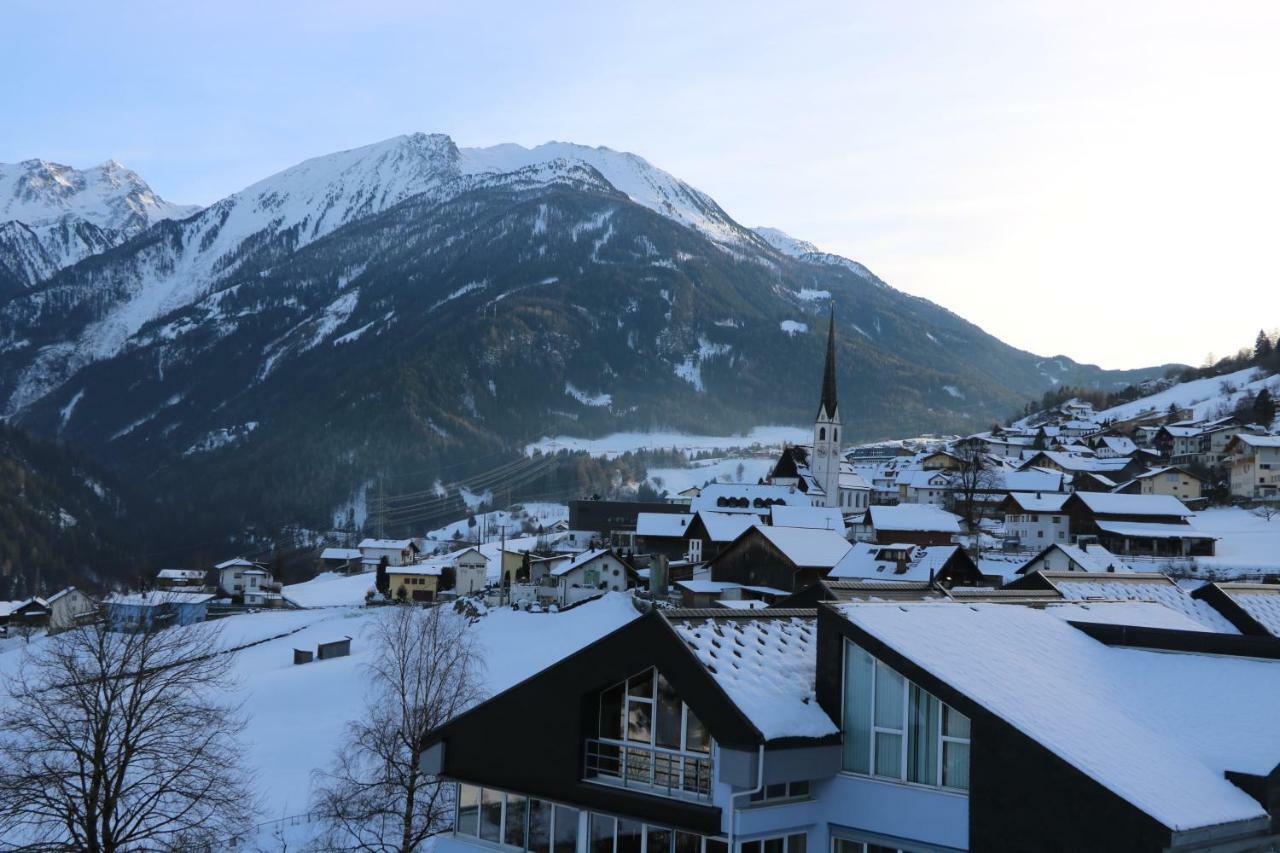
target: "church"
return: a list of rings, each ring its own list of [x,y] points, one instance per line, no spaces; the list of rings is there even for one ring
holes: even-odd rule
[[[838,404],[834,312],[833,307],[830,316],[820,401],[813,428],[813,439],[811,445],[786,445],[768,478],[770,484],[792,486],[809,496],[813,505],[839,508],[843,511],[853,513],[865,511],[869,505],[871,486],[843,456],[841,441],[842,426]]]

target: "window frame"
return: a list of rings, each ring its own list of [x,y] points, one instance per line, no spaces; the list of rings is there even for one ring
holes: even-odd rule
[[[844,683],[849,671],[848,663],[850,647],[857,647],[870,658],[873,664],[870,682],[871,692],[867,699],[871,712],[867,735],[868,741],[868,772],[864,773],[846,768],[842,759],[841,773],[878,782],[907,785],[933,791],[963,796],[969,796],[969,789],[943,785],[945,749],[946,742],[962,743],[968,746],[970,767],[972,760],[972,718],[915,682],[846,636],[842,647],[840,728],[845,739],[854,735],[846,730],[848,689]],[[935,764],[936,784],[909,780],[910,694],[913,685],[939,703],[939,713],[929,735],[934,741],[936,748]],[[884,667],[897,674],[902,679],[902,727],[901,731],[876,724],[875,712],[878,686],[877,672],[879,667]],[[881,733],[901,735],[898,776],[880,775],[877,768],[876,735]],[[944,736],[944,722],[948,709],[969,721],[970,737]]]
[[[458,781],[454,782],[453,825],[451,834],[468,842],[509,851],[530,851],[530,823],[531,805],[535,800],[549,806],[549,820],[547,826],[549,852],[555,853],[558,823],[561,811],[567,810],[572,812],[571,820],[574,825],[575,849],[581,833],[581,816],[590,812],[577,806],[563,804],[557,801],[530,795]],[[485,792],[497,794],[500,799],[500,811],[498,825],[498,842],[481,836],[482,816]],[[512,796],[521,798],[524,803],[522,822],[523,845],[519,846],[507,844],[509,801]],[[461,790],[463,786],[476,790],[475,833],[459,832],[462,803]],[[615,848],[616,844],[616,828],[615,824]]]

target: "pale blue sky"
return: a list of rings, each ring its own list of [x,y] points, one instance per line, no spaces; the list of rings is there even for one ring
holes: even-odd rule
[[[0,163],[38,156],[83,167],[115,156],[171,201],[207,203],[302,159],[416,130],[447,132],[461,145],[565,140],[633,151],[711,194],[744,225],[768,224],[864,262],[898,288],[938,301],[1019,347],[1122,367],[1226,354],[1280,321],[1280,289],[1274,261],[1280,191],[1280,3],[1064,2],[620,3],[140,3],[7,2],[0,14]]]

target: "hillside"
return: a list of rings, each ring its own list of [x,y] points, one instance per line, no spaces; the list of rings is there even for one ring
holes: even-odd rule
[[[337,508],[366,500],[366,487],[381,476],[401,476],[405,491],[491,467],[540,437],[664,429],[728,434],[766,423],[809,423],[824,346],[820,329],[829,304],[836,313],[844,418],[850,439],[979,427],[1057,383],[1118,388],[1162,372],[1164,368],[1120,372],[1015,350],[944,308],[895,290],[861,265],[771,231],[742,228],[709,197],[634,155],[568,144],[459,150],[448,137],[417,134],[305,162],[179,221],[161,221],[0,305],[0,397],[9,416],[36,432],[57,436],[147,485],[188,525],[211,534],[295,524],[326,527]]]

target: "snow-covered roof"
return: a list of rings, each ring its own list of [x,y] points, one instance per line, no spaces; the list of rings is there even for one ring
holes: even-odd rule
[[[180,604],[197,604],[206,602],[214,598],[214,594],[181,592],[164,590],[156,590],[140,593],[114,593],[107,596],[103,602],[107,604],[145,606],[149,607],[162,605],[167,603]]]
[[[1100,458],[1062,451],[1055,451],[1047,450],[1037,452],[1064,470],[1079,472],[1115,472],[1127,466],[1131,461],[1128,457],[1106,458]]]
[[[768,608],[769,604],[761,600],[751,599],[743,599],[733,600],[719,599],[713,604],[732,610],[759,610]]]
[[[1100,545],[1091,543],[1082,547],[1063,543],[1054,543],[1023,565],[1018,571],[1022,573],[1033,563],[1050,551],[1059,550],[1078,566],[1080,571],[1109,573],[1120,572],[1129,573],[1135,571],[1119,557]]]
[[[923,547],[905,543],[890,545],[879,545],[872,543],[860,542],[855,544],[827,576],[834,579],[864,579],[887,580],[899,582],[927,582],[932,580],[958,549],[956,545]],[[905,553],[905,562],[888,558],[888,553]]]
[[[869,490],[872,484],[860,474],[853,470],[853,466],[848,463],[841,463],[841,470],[839,474],[839,486],[841,489],[858,490]]]
[[[1257,435],[1246,433],[1240,433],[1235,436],[1235,439],[1247,445],[1254,447],[1280,448],[1280,436],[1272,435]]]
[[[358,548],[361,550],[369,549],[384,550],[404,550],[409,548],[413,543],[413,539],[389,539],[367,538],[360,542]]]
[[[322,550],[321,555],[321,559],[328,560],[351,560],[360,558],[362,552],[357,548],[346,548],[330,547]]]
[[[1175,831],[1267,816],[1261,805],[1224,777],[1227,770],[1266,775],[1280,762],[1280,728],[1273,724],[1275,697],[1280,694],[1280,661],[1151,651],[1103,645],[1072,626],[1059,615],[1027,607],[993,604],[856,604],[837,607],[849,620],[973,702],[997,716],[1126,801]]]
[[[227,560],[215,565],[216,569],[221,570],[229,568],[244,567],[253,567],[257,565],[253,562],[241,557],[238,557]]]
[[[758,525],[757,528],[764,537],[798,567],[830,569],[848,552],[851,546],[842,534],[831,530],[794,527],[775,527]]]
[[[642,512],[637,514],[636,531],[636,536],[675,537],[681,537],[686,533],[688,523],[694,518],[692,514]]]
[[[701,594],[715,594],[731,588],[738,588],[742,585],[732,582],[721,582],[703,579],[691,579],[673,582],[675,585],[692,593]]]
[[[453,562],[445,557],[438,557],[427,560],[398,566],[388,566],[386,572],[390,575],[420,576],[437,577],[442,575],[445,569],[453,566]]]
[[[1268,584],[1223,583],[1218,585],[1219,589],[1226,594],[1252,618],[1268,630],[1273,636],[1280,637],[1280,585]]]
[[[549,571],[552,576],[559,577],[571,572],[604,555],[610,553],[610,549],[606,548],[599,548],[586,551],[579,554],[572,560],[562,565],[553,568]]]
[[[1196,599],[1166,576],[1150,573],[1115,574],[1045,573],[1046,577],[1065,599],[1074,601],[1095,600],[1119,600],[1156,602],[1184,615],[1216,633],[1239,634],[1238,630],[1207,602]]]
[[[1066,493],[1022,492],[1012,492],[1007,496],[1021,509],[1028,512],[1053,512],[1060,511],[1063,505],[1070,495]]]
[[[1070,482],[1071,476],[1059,471],[1035,467],[1030,467],[1018,470],[997,472],[994,477],[995,485],[1009,491],[1032,492],[1061,492],[1066,484]]]
[[[1124,515],[1157,516],[1176,518],[1185,518],[1194,514],[1181,501],[1174,497],[1166,495],[1139,495],[1116,493],[1092,492],[1076,492],[1077,496],[1092,512],[1103,515]]]
[[[815,617],[745,615],[726,614],[725,618],[681,618],[677,614],[667,618],[669,623],[728,696],[768,741],[788,737],[820,738],[838,734],[838,728],[820,707],[815,696],[816,643],[817,633]]]
[[[1100,443],[1104,445],[1112,451],[1122,456],[1129,456],[1136,452],[1138,448],[1135,442],[1130,438],[1123,436],[1105,436],[1100,439]]]
[[[845,527],[843,514],[838,507],[824,507],[812,506],[796,507],[776,504],[770,511],[770,523],[777,527],[789,527],[831,530],[843,534]]]
[[[157,579],[174,580],[192,580],[203,579],[205,575],[204,570],[188,569],[162,569],[157,574]]]
[[[1185,524],[1167,524],[1161,523],[1112,521],[1100,519],[1096,521],[1098,528],[1106,532],[1123,537],[1167,539],[1216,539],[1216,537],[1198,530],[1193,526]]]
[[[701,510],[698,514],[712,542],[729,542],[734,540],[758,520],[750,514],[733,514]]]
[[[809,505],[811,501],[808,495],[791,486],[760,484],[711,483],[704,487],[699,495],[691,499],[690,508],[694,512],[705,510],[728,513],[748,513],[763,514],[768,512],[771,502],[802,506]]]
[[[921,531],[959,534],[959,518],[935,505],[904,503],[892,506],[874,506],[869,509],[871,525],[877,531],[921,532]]]

